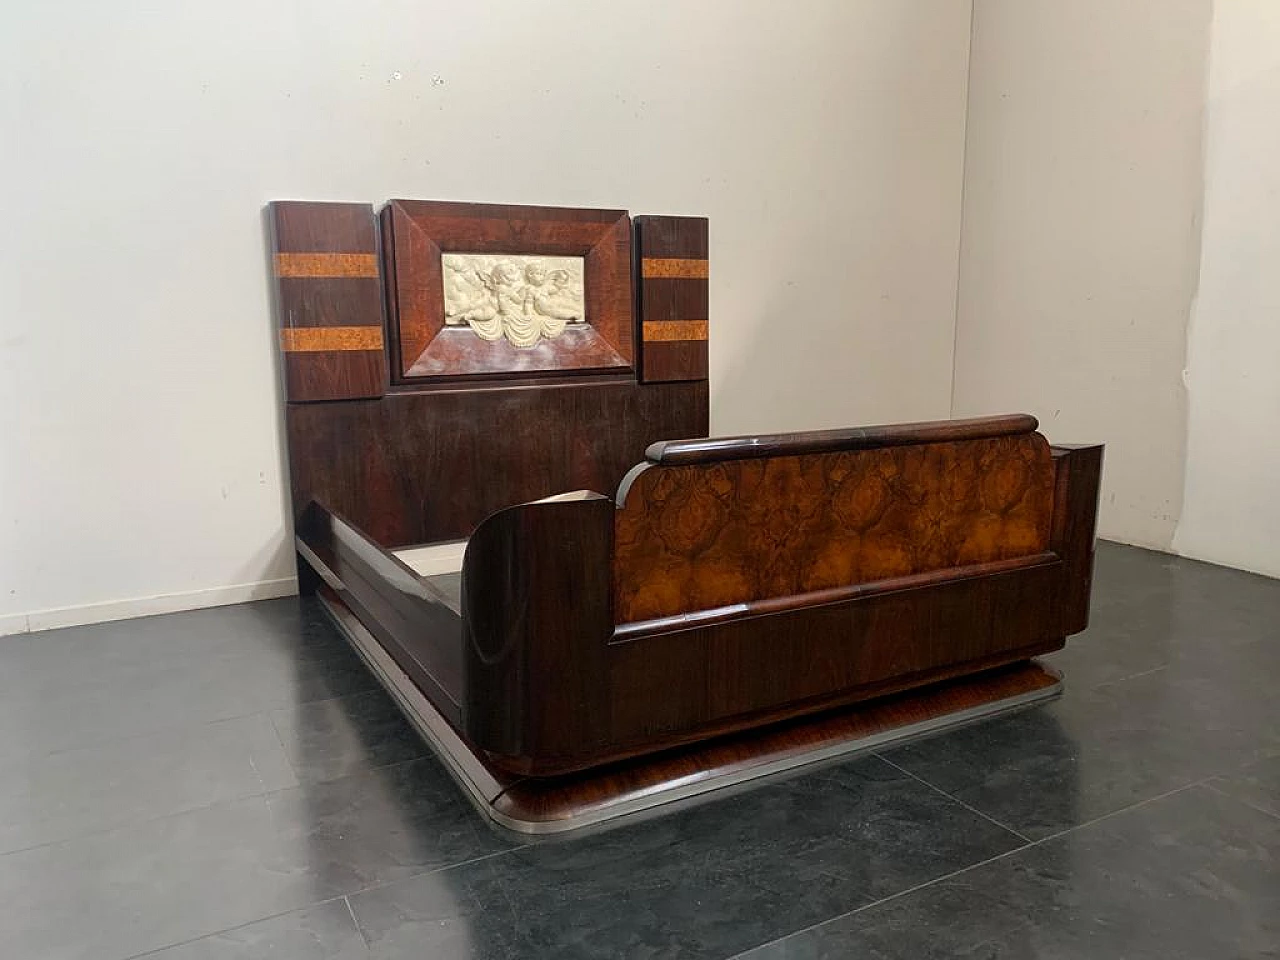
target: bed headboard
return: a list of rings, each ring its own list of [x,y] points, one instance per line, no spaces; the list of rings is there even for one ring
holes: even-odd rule
[[[392,200],[377,215],[370,204],[278,201],[269,206],[294,518],[314,499],[388,547],[466,537],[485,516],[506,506],[577,488],[613,493],[627,470],[657,441],[705,437],[708,430],[707,355],[708,302],[706,218],[629,216],[626,211]]]

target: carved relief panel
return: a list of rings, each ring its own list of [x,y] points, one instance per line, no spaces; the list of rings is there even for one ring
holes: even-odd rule
[[[517,348],[532,348],[543,338],[553,339],[561,335],[569,324],[580,324],[586,321],[582,257],[570,257],[444,253],[442,257],[444,319],[447,326],[467,327],[485,341],[505,340]]]

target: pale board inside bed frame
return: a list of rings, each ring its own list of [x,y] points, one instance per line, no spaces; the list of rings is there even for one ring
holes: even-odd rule
[[[459,573],[462,568],[463,557],[468,540],[464,539],[403,548],[391,552],[421,577],[434,577],[442,574]]]
[[[461,615],[461,571],[467,540],[457,540],[403,548],[391,552],[425,581],[456,614]]]

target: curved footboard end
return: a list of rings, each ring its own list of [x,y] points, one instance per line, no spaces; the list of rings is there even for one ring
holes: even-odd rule
[[[462,723],[465,735],[504,769],[523,774],[555,773],[604,745],[608,734],[606,647],[613,629],[611,593],[614,503],[603,495],[583,491],[506,508],[486,518],[470,537],[463,562],[462,585],[465,694]]]
[[[1052,548],[1064,560],[1066,568],[1063,604],[1064,633],[1070,635],[1083,631],[1088,625],[1104,447],[1100,445],[1055,445],[1052,449],[1055,465],[1055,498]]]

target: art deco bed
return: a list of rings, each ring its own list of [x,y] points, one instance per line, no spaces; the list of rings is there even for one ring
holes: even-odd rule
[[[1058,676],[1031,658],[1057,649],[1087,622],[1101,447],[1050,447],[1029,415],[707,440],[707,221],[698,218],[636,217],[621,212],[392,200],[377,217],[369,205],[277,201],[270,207],[300,589],[315,592],[477,805],[499,823],[524,832],[557,832],[1040,701],[1058,693]]]

